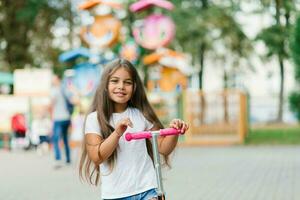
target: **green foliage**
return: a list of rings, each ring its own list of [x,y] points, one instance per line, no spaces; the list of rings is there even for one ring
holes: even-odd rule
[[[70,34],[71,36],[74,16],[71,6],[71,2],[68,0],[57,1],[59,0],[17,0],[19,1],[2,0],[0,4],[0,11],[1,15],[0,20],[0,44],[0,57],[5,64],[0,66],[0,70],[6,70],[13,71],[14,69],[23,68],[26,66],[33,67],[50,67],[61,66],[57,59],[62,50],[63,44],[56,48],[53,44],[54,37],[53,28],[59,20],[65,27],[69,28],[70,32],[66,37],[66,41],[70,40],[69,43],[71,43]],[[65,38],[61,37],[62,41]]]
[[[229,50],[242,56],[246,56],[250,46],[250,42],[240,26],[234,18],[234,13],[237,9],[235,3],[231,6],[219,5],[215,4],[211,1],[207,1],[206,7],[202,6],[204,1],[200,1],[202,4],[197,1],[174,1],[176,8],[171,14],[176,24],[176,39],[182,48],[196,56],[198,52],[197,45],[205,43],[209,51],[214,51],[214,42],[221,41],[224,45]],[[245,52],[241,51],[245,50]],[[241,48],[246,47],[248,48]]]
[[[266,46],[267,46],[268,50],[267,54],[264,56],[269,57],[270,57],[274,55],[278,55],[279,54],[285,58],[289,57],[288,56],[288,50],[287,45],[285,45],[287,38],[289,38],[289,30],[284,27],[280,25],[274,25],[272,26],[271,26],[262,30],[258,35],[256,39],[256,40],[260,40],[263,41]]]
[[[300,16],[298,16],[293,33],[293,36],[292,34],[290,45],[292,58],[294,63],[295,75],[296,80],[300,83]]]
[[[289,54],[289,39],[291,28],[291,22],[290,18],[294,15],[296,4],[295,6],[296,0],[285,1],[287,0],[275,0],[277,1],[269,0],[259,0],[262,6],[262,13],[272,15],[273,17],[273,23],[268,27],[264,29],[257,35],[256,40],[264,43],[267,48],[267,53],[263,57],[269,59],[275,57],[278,62],[278,65],[280,69],[280,81],[278,97],[279,100],[278,109],[276,120],[279,122],[282,121],[283,115],[284,90],[284,83],[285,75],[284,71],[285,65],[284,60],[288,59],[290,55]]]
[[[299,86],[300,84],[300,17],[299,15],[296,21],[295,26],[292,37],[291,36],[291,41],[290,45],[292,57],[294,64],[295,78],[297,81]],[[289,106],[291,111],[294,112],[299,122],[300,120],[300,90],[292,92],[289,96]]]
[[[294,112],[299,122],[300,120],[300,91],[296,91],[292,92],[289,96],[289,106],[291,111]]]
[[[23,7],[20,7],[16,13],[16,19],[21,22],[29,24],[33,26],[36,18],[38,16],[39,10],[40,10],[47,6],[47,0],[39,0],[41,1],[35,0],[29,0],[25,2],[24,3]]]
[[[176,38],[172,45],[173,48],[191,54],[195,65],[199,65],[203,71],[205,63],[204,60],[206,60],[208,56],[217,62],[218,61],[224,62],[225,61],[229,61],[222,66],[232,66],[231,71],[240,67],[240,62],[243,58],[247,58],[252,52],[252,43],[244,33],[241,26],[234,17],[237,10],[239,10],[239,3],[235,3],[234,1],[222,1],[222,2],[203,0],[186,0],[182,1],[176,0],[171,2],[175,3],[176,9],[171,12],[172,17],[176,23]],[[225,59],[229,56],[232,58],[231,61]],[[199,75],[200,80],[203,80],[200,73]],[[203,85],[200,82],[200,87]],[[227,80],[223,79],[225,83]]]

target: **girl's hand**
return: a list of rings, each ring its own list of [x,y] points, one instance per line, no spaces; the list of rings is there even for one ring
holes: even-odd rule
[[[121,137],[126,130],[128,126],[133,127],[133,125],[130,119],[128,118],[127,118],[120,120],[116,125],[115,130],[118,136]]]
[[[183,133],[184,133],[188,130],[189,126],[189,125],[182,120],[180,119],[174,119],[170,122],[169,127],[171,128],[180,129],[182,134]]]

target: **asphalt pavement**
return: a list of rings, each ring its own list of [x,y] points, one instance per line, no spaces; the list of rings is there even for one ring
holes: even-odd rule
[[[223,147],[183,147],[177,148],[175,152],[171,157],[172,168],[167,170],[163,169],[164,185],[168,200],[300,200],[300,146],[225,146]],[[16,151],[12,152],[0,150],[0,200],[100,200],[100,187],[93,187],[80,182],[77,171],[78,156],[78,150],[74,149],[72,153],[73,160],[73,164],[69,166],[64,166],[56,171],[53,167],[53,154],[39,155],[34,150],[26,151]]]

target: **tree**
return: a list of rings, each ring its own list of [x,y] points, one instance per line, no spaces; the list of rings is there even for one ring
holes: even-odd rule
[[[215,3],[211,0],[189,0],[181,1],[175,0],[176,9],[171,13],[176,23],[177,28],[176,35],[176,39],[174,43],[174,48],[182,48],[184,52],[190,53],[193,57],[193,63],[200,66],[199,73],[199,88],[203,90],[203,79],[205,67],[205,61],[209,56],[214,58],[215,61],[226,60],[231,56],[232,63],[228,63],[228,65],[238,64],[240,60],[249,56],[252,50],[251,42],[244,33],[240,25],[234,17],[236,11],[239,9],[238,4],[233,1],[226,1]],[[226,51],[219,52],[220,46]],[[225,80],[224,87],[226,87],[226,78]]]
[[[284,60],[288,59],[289,57],[288,44],[288,40],[291,28],[290,19],[292,12],[295,11],[295,0],[261,0],[264,9],[269,11],[273,9],[275,12],[271,12],[274,20],[274,23],[268,27],[262,30],[257,36],[257,40],[263,41],[269,52],[264,56],[269,59],[272,58],[276,58],[279,66],[280,72],[280,84],[279,93],[278,100],[279,98],[278,105],[278,110],[276,119],[277,123],[282,121],[283,113],[284,88],[285,73],[284,68]]]
[[[24,68],[25,66],[34,67],[49,67],[58,66],[59,64],[57,60],[58,55],[61,51],[61,45],[56,48],[53,44],[54,37],[53,28],[59,20],[64,22],[66,28],[72,28],[73,22],[74,19],[70,1],[66,0],[59,1],[53,0],[21,0],[15,1],[5,0],[1,0],[0,5],[0,40],[1,46],[0,53],[2,56],[3,60],[6,64],[6,68],[1,67],[3,70],[14,71],[14,69]]]
[[[292,59],[294,64],[295,78],[298,84],[298,90],[292,92],[289,97],[289,106],[292,112],[293,111],[295,113],[298,120],[299,122],[300,120],[300,93],[299,89],[300,83],[300,16],[298,16],[296,22],[295,26],[291,39],[291,44],[290,44]]]
[[[200,90],[203,90],[203,81],[205,66],[205,60],[209,57],[216,62],[221,62],[224,73],[223,78],[225,90],[228,86],[228,82],[230,77],[228,73],[234,68],[239,68],[241,59],[248,57],[252,50],[251,42],[244,33],[240,25],[234,17],[235,13],[239,7],[238,4],[233,1],[226,1],[215,3],[214,1],[204,0],[187,0],[183,1],[174,1],[176,5],[177,9],[172,13],[177,25],[176,38],[174,47],[182,47],[184,52],[190,53],[194,57],[193,64],[200,66],[199,73],[199,86]],[[203,122],[205,114],[205,110],[206,104],[205,97],[201,94],[201,114],[200,121]],[[227,106],[227,99],[224,95],[224,121],[228,121]],[[224,49],[221,52],[220,49]]]

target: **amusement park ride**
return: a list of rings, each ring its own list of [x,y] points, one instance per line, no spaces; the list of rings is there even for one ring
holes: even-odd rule
[[[187,87],[188,77],[192,74],[192,70],[189,57],[182,53],[166,48],[172,41],[175,35],[175,24],[171,18],[158,12],[154,12],[141,19],[136,19],[131,26],[131,37],[128,30],[124,31],[126,29],[122,24],[122,17],[117,14],[126,12],[121,3],[117,1],[99,0],[90,0],[79,5],[80,12],[88,12],[92,19],[90,23],[82,26],[80,33],[80,37],[83,44],[87,47],[82,47],[65,52],[58,58],[62,62],[75,61],[80,57],[84,57],[87,61],[75,64],[72,69],[67,71],[64,79],[65,87],[71,86],[77,90],[81,97],[86,97],[92,95],[99,80],[101,69],[105,63],[117,57],[122,57],[130,61],[135,64],[138,61],[149,68],[149,79],[147,86],[149,91],[158,91],[166,92],[173,91],[179,88],[183,89]],[[148,11],[152,7],[156,7],[160,9],[173,10],[174,6],[170,1],[162,0],[139,0],[129,6],[129,12],[135,13]],[[141,58],[140,53],[142,48],[153,52]],[[113,51],[118,47],[119,51]]]

